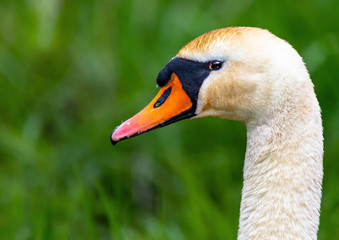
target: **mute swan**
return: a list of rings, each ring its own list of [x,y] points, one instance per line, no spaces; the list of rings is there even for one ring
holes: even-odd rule
[[[322,124],[319,105],[314,92],[312,83],[301,57],[287,42],[262,29],[246,27],[232,27],[208,32],[187,44],[179,52],[159,73],[157,83],[161,88],[157,96],[140,112],[116,128],[110,137],[113,144],[124,139],[185,119],[190,119],[211,116],[245,122],[247,129],[247,146],[243,174],[243,185],[238,234],[238,239],[317,239],[323,170],[322,164],[323,150]]]

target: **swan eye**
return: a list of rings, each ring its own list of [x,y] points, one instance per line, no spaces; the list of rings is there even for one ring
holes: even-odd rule
[[[209,62],[209,69],[214,70],[219,70],[222,66],[223,63],[220,61],[214,60],[216,61],[213,61]]]

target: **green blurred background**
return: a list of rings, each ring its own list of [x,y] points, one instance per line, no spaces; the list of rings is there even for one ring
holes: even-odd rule
[[[246,127],[241,123],[210,118],[181,122],[112,146],[109,140],[111,130],[145,106],[156,95],[155,81],[157,74],[182,46],[194,38],[213,29],[230,26],[255,26],[265,28],[291,43],[303,57],[311,75],[322,110],[325,136],[324,178],[319,239],[339,239],[339,18],[339,1],[333,0],[270,1],[258,0],[219,1],[145,0],[85,0],[81,1],[59,0],[1,0],[0,7],[0,239],[171,239],[175,240],[194,239],[236,239],[242,183],[242,170],[246,140]]]

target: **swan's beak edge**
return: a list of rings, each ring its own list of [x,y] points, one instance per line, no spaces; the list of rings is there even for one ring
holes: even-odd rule
[[[142,110],[134,116],[121,124],[112,132],[110,140],[113,145],[122,140],[130,138],[152,130],[158,128],[165,126],[183,119],[186,119],[194,116],[195,110],[193,106],[192,101],[183,88],[181,83],[175,73],[173,73],[169,82],[161,88],[159,92],[153,100]]]

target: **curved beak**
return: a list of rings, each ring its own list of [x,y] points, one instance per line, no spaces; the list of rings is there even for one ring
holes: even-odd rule
[[[160,90],[156,96],[144,109],[131,118],[121,124],[112,132],[111,139],[112,144],[115,145],[119,141],[133,137],[152,130],[158,128],[162,127],[180,120],[189,118],[194,116],[194,108],[191,100],[183,88],[181,83],[176,74],[172,73],[170,81],[164,86]]]

